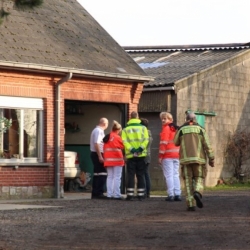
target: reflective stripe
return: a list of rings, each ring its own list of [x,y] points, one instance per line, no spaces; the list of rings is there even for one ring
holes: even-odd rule
[[[125,159],[121,158],[105,158],[105,162],[108,161],[122,161]]]
[[[160,141],[160,145],[161,144],[167,145],[168,143],[165,141]]]
[[[104,152],[109,151],[109,152],[112,151],[121,151],[121,149],[117,148],[106,148],[105,147]]]
[[[193,162],[201,164],[206,164],[206,159],[204,159],[197,157],[186,157],[188,158],[180,159],[180,163],[183,164],[190,164],[191,161],[191,163]]]
[[[170,143],[174,143],[174,141],[173,140],[165,141],[167,140],[162,140],[161,142],[160,140],[160,144],[166,144],[166,145]]]
[[[140,193],[136,194],[139,196],[144,196],[144,192]]]
[[[104,172],[101,173],[94,173],[94,176],[97,176],[102,175],[103,176],[108,174]]]
[[[137,189],[137,195],[140,196],[144,196],[145,194],[145,189],[143,188],[139,188],[141,189]]]
[[[175,149],[171,149],[163,151],[158,151],[162,154],[169,152],[179,152],[179,148]]]
[[[134,188],[127,188],[127,195],[129,196],[133,196],[134,194]]]
[[[134,127],[132,128],[126,129],[126,132],[129,133],[136,133],[141,132],[141,128],[139,126],[138,128]]]
[[[128,142],[141,142],[149,139],[145,138],[147,139],[143,138],[140,138],[142,139],[131,139],[125,140]],[[125,141],[124,139],[123,142],[125,142]]]

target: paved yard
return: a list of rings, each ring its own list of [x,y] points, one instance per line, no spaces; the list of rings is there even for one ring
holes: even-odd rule
[[[140,250],[153,249],[192,249],[241,250],[250,249],[250,190],[248,191],[227,191],[205,192],[204,197],[204,208],[191,212],[186,211],[185,202],[166,202],[163,197],[151,198],[144,201],[118,201],[108,200],[72,199],[48,200],[34,201],[28,204],[47,206],[54,206],[40,208],[34,207],[26,209],[6,210],[0,210],[0,250],[33,250],[84,249],[131,250],[136,249]]]

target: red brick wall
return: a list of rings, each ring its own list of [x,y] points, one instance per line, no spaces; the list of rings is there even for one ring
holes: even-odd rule
[[[45,150],[44,148],[46,162],[53,165],[50,167],[43,167],[21,166],[16,170],[14,170],[13,166],[0,166],[0,186],[54,186],[54,124],[55,120],[54,107],[54,102],[55,88],[56,82],[61,78],[54,78],[47,75],[35,74],[32,75],[21,72],[7,71],[0,73],[0,95],[4,95],[26,97],[35,97],[44,99],[44,106],[45,110],[44,114],[45,120],[45,142],[44,140]],[[143,84],[123,82],[112,82],[79,78],[77,79],[73,79],[68,82],[61,85],[61,134],[60,138],[61,152],[61,157],[60,161],[61,169],[60,173],[61,177],[60,182],[63,186],[63,176],[64,172],[63,168],[64,134],[64,99],[73,100],[121,103],[128,103],[129,105],[128,112],[137,111],[137,107],[142,90]]]
[[[54,97],[53,78],[43,75],[35,74],[37,75],[29,75],[22,72],[15,72],[8,71],[0,73],[0,95],[14,96],[43,98],[45,106],[45,133],[44,140],[45,150],[44,148],[45,156],[45,161],[54,164],[54,120],[52,117],[54,117]],[[11,166],[0,166],[0,186],[54,186],[54,165],[50,167],[43,167],[21,166],[16,170]],[[46,117],[50,117],[52,118],[47,120]]]

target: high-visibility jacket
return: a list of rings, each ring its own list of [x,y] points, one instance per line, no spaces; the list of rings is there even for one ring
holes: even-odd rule
[[[107,142],[104,142],[104,151],[103,155],[104,161],[104,165],[105,167],[118,166],[124,166],[124,159],[122,149],[123,151],[124,147],[121,137],[117,134],[118,133],[112,132],[109,134],[109,138]]]
[[[197,163],[203,165],[206,163],[206,159],[208,156],[209,160],[213,160],[214,158],[214,154],[210,144],[209,139],[206,132],[204,128],[203,128],[197,123],[190,123],[188,122],[181,126],[176,135],[174,139],[175,145],[180,145],[180,163],[183,165],[191,164],[193,163]]]
[[[130,151],[133,149],[137,150],[137,149],[141,148],[143,152],[138,153],[136,157],[145,157],[147,154],[147,146],[149,142],[149,139],[148,130],[145,126],[141,124],[141,120],[133,118],[128,121],[127,125],[122,131],[122,139],[125,149],[125,155],[127,159],[132,158],[136,155]]]
[[[172,158],[179,158],[179,147],[174,145],[174,137],[176,133],[176,127],[171,123],[167,123],[162,126],[162,130],[160,134],[159,154],[159,159]]]

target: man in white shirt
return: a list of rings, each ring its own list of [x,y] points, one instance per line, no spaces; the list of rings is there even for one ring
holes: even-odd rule
[[[105,168],[103,164],[104,161],[103,156],[103,141],[104,135],[105,137],[104,131],[108,126],[108,122],[107,118],[101,118],[98,125],[96,127],[92,132],[90,138],[90,144],[91,158],[94,168],[94,174],[92,182],[92,199],[102,199],[107,197],[103,194],[104,192],[104,188],[106,183],[107,173]]]

